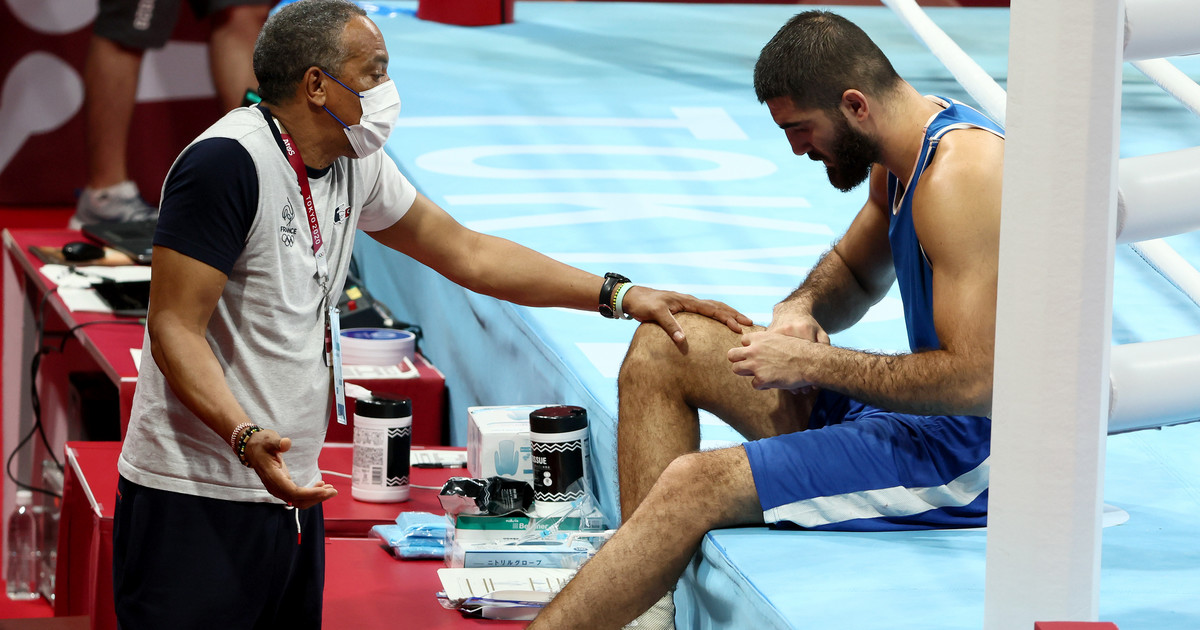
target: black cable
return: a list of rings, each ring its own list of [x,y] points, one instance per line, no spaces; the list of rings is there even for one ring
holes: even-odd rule
[[[60,353],[64,350],[66,342],[73,337],[73,333],[79,329],[95,325],[132,325],[145,326],[146,322],[144,318],[126,319],[99,320],[81,323],[74,326],[63,333],[63,339],[57,349]]]
[[[37,430],[41,436],[43,444],[58,469],[62,470],[63,466],[58,460],[49,444],[42,425],[41,416],[40,398],[37,387],[37,375],[39,370],[41,357],[47,350],[44,345],[45,337],[45,305],[50,295],[57,292],[57,286],[43,294],[39,304],[36,322],[37,339],[36,350],[31,362],[30,382],[31,388],[31,404],[34,414],[35,421],[33,428]]]
[[[40,397],[37,387],[37,375],[39,370],[41,357],[48,350],[44,347],[45,329],[45,306],[50,295],[57,292],[60,287],[56,286],[44,293],[39,303],[36,321],[37,341],[35,354],[31,361],[30,383],[31,387],[31,404],[34,414],[35,422],[33,426],[39,433],[44,446],[59,470],[63,469],[62,463],[58,461],[45,433],[41,419]]]
[[[63,467],[54,454],[53,449],[48,446],[48,441],[42,428],[40,401],[36,385],[36,379],[41,357],[46,351],[43,345],[44,339],[44,322],[45,306],[49,297],[59,289],[55,287],[46,292],[40,299],[35,319],[36,341],[36,349],[30,365],[32,399],[31,404],[35,419],[34,424],[13,449],[6,460],[5,471],[8,477],[17,487],[41,493],[58,498],[62,497],[53,491],[21,482],[13,473],[11,467],[16,456],[20,451],[33,437],[35,430],[41,434],[43,443],[60,471]]]
[[[144,325],[145,320],[99,320],[75,325],[63,333],[57,350],[45,344],[45,306],[49,296],[58,291],[58,286],[46,291],[40,300],[36,319],[37,347],[30,366],[31,394],[31,404],[34,414],[34,424],[10,453],[6,461],[5,470],[8,477],[20,488],[38,492],[58,498],[62,497],[54,491],[27,484],[17,479],[10,468],[18,452],[32,439],[35,432],[39,435],[44,446],[57,468],[61,471],[65,467],[57,458],[45,432],[41,414],[40,397],[37,386],[37,377],[42,356],[52,351],[62,353],[68,340],[74,338],[74,333],[81,328],[99,324]]]

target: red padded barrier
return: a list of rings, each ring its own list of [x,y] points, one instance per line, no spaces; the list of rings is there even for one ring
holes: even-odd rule
[[[1035,622],[1034,630],[1119,630],[1115,624],[1110,622]]]
[[[513,22],[514,0],[420,0],[416,16],[421,19],[463,26],[485,26]]]

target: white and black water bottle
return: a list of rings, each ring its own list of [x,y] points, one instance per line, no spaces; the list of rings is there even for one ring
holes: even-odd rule
[[[400,397],[372,396],[355,400],[353,436],[352,497],[360,501],[380,503],[407,501],[409,497],[409,472],[412,419],[411,399]]]
[[[40,597],[36,580],[39,571],[40,559],[37,521],[33,511],[32,491],[23,489],[16,492],[16,507],[8,519],[6,593],[10,600],[31,600]]]
[[[534,512],[541,516],[563,514],[588,494],[587,472],[588,468],[588,427],[586,410],[580,407],[564,405],[540,408],[530,413],[530,440],[534,480]]]

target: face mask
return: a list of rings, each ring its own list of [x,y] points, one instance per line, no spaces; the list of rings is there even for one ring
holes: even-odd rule
[[[400,97],[393,81],[388,81],[375,87],[360,93],[353,90],[331,75],[324,73],[329,77],[360,98],[362,113],[359,124],[347,125],[326,107],[325,111],[341,124],[354,152],[355,157],[362,158],[375,153],[385,144],[397,119],[401,105]]]

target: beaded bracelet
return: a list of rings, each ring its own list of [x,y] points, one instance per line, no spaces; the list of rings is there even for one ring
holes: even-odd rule
[[[232,449],[236,451],[237,449],[237,441],[241,432],[253,424],[249,422],[245,422],[236,426],[230,436],[229,441]]]
[[[623,300],[627,291],[635,286],[631,281],[620,285],[613,298],[614,314],[616,319],[632,319],[632,315],[628,314],[623,311]]]
[[[621,282],[615,286],[609,301],[609,310],[612,314],[612,318],[617,318],[617,309],[618,299],[622,290],[630,283],[626,282]]]
[[[245,451],[247,443],[252,435],[263,430],[259,425],[251,425],[243,432],[239,440],[236,452],[240,462],[247,467],[252,467],[245,457]]]

